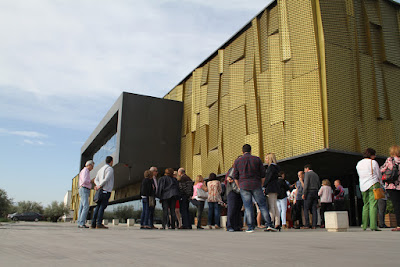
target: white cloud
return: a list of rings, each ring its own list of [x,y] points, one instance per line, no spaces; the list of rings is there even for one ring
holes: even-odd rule
[[[14,131],[2,128],[0,128],[0,134],[11,135],[26,137],[33,138],[47,138],[48,136],[44,134],[34,131]]]
[[[40,141],[41,140],[36,140],[24,139],[23,142],[30,145],[44,145],[44,142]]]

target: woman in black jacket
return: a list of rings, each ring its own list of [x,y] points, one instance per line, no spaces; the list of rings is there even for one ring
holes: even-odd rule
[[[287,209],[287,193],[290,189],[290,188],[289,184],[285,178],[286,175],[284,171],[279,172],[278,187],[279,188],[278,195],[278,201],[277,199],[278,212],[280,215],[281,220],[283,229],[287,229],[286,219]]]
[[[165,229],[169,218],[169,214],[171,214],[171,229],[175,229],[176,216],[175,211],[176,200],[178,199],[179,195],[179,188],[177,179],[173,177],[174,170],[171,168],[167,168],[165,171],[165,175],[159,179],[158,184],[157,196],[159,197],[162,204],[163,210],[163,221],[161,230]]]
[[[154,184],[152,178],[152,173],[149,169],[144,172],[144,178],[141,185],[141,195],[143,206],[141,217],[141,228],[139,229],[151,229],[151,227],[149,224],[150,204],[154,206],[154,195],[155,193],[154,188]]]
[[[274,153],[270,153],[265,156],[265,163],[269,165],[266,171],[266,175],[264,185],[265,189],[265,193],[268,198],[268,203],[271,220],[275,222],[275,228],[280,228],[280,216],[279,211],[277,205],[277,198],[279,190],[278,181],[278,175],[280,171],[280,167],[277,164],[276,157]]]

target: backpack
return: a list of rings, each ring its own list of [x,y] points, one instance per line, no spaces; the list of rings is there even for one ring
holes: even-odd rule
[[[395,163],[394,157],[393,159],[392,157],[393,164],[393,168],[391,171],[388,167],[387,170],[383,173],[382,178],[382,180],[387,183],[393,183],[398,180],[399,176],[399,165]]]

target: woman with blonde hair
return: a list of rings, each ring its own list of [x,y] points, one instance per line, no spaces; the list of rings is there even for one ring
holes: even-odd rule
[[[399,170],[400,162],[400,146],[395,145],[390,147],[389,151],[390,155],[386,160],[386,162],[382,165],[380,169],[383,175],[383,179],[384,186],[392,202],[397,222],[397,227],[391,230],[394,231],[400,231],[400,174]],[[388,176],[395,176],[397,172],[397,178],[392,179]]]
[[[277,204],[277,200],[279,189],[278,180],[280,169],[279,165],[277,163],[276,157],[274,153],[268,153],[265,157],[265,163],[269,165],[266,171],[265,180],[264,184],[265,192],[268,198],[268,203],[271,220],[275,222],[275,228],[280,229],[280,215],[279,210]]]
[[[332,190],[330,181],[327,179],[322,180],[322,185],[318,193],[319,198],[320,196],[321,206],[320,212],[321,220],[321,228],[325,228],[325,224],[324,215],[326,211],[330,211],[332,208],[332,202],[333,190]]]
[[[205,229],[201,227],[201,223],[202,213],[204,209],[205,201],[207,200],[208,196],[207,197],[203,196],[198,196],[198,190],[200,191],[207,192],[208,190],[206,185],[204,185],[204,181],[203,176],[199,175],[195,178],[195,182],[193,186],[193,195],[191,201],[192,204],[197,207],[197,229]]]

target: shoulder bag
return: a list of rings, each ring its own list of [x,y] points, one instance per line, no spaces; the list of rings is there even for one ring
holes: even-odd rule
[[[385,194],[384,190],[381,186],[379,182],[373,185],[373,187],[374,196],[375,200],[377,200],[385,198]],[[373,171],[372,160],[371,161],[371,175],[373,175]]]
[[[208,198],[208,193],[203,190],[204,189],[198,188],[197,189],[197,198],[201,199],[202,200],[207,200]]]

